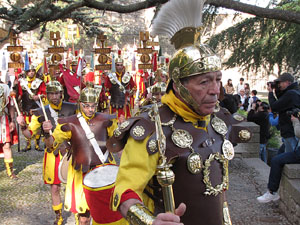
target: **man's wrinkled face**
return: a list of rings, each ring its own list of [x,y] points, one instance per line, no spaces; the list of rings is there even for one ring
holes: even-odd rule
[[[62,93],[59,91],[55,92],[53,92],[47,93],[47,98],[49,101],[50,102],[55,105],[58,106],[60,102],[62,99]]]
[[[123,71],[123,69],[124,67],[122,63],[116,63],[116,70],[118,73],[122,73]]]
[[[95,114],[97,106],[97,103],[86,103],[80,102],[80,107],[82,112],[84,112],[84,113],[87,117],[91,117]]]
[[[195,102],[198,104],[198,109],[197,107],[196,111],[199,115],[204,116],[208,115],[214,112],[215,106],[218,101],[218,96],[220,93],[220,88],[222,75],[221,71],[218,71],[214,72],[210,72],[203,74],[196,75],[189,78],[188,79],[183,85],[187,88]]]

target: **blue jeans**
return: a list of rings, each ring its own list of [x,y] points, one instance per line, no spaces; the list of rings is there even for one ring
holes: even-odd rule
[[[294,151],[298,143],[298,138],[294,137],[291,137],[287,138],[283,138],[283,142],[285,145],[285,152],[290,152]]]
[[[296,164],[300,163],[300,147],[298,147],[296,151],[282,153],[282,154],[277,155],[274,157],[273,158],[271,162],[271,168],[269,176],[268,189],[273,192],[277,192],[280,182],[282,174],[283,166],[286,164]]]
[[[267,158],[266,145],[268,144],[260,144],[260,152],[259,153],[260,159],[266,163],[267,163]]]

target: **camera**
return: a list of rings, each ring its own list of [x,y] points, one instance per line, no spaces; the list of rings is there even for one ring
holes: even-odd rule
[[[299,118],[300,116],[300,109],[298,108],[294,108],[296,109],[293,109],[289,111],[288,111],[285,113],[289,116],[293,115],[295,117]]]
[[[276,89],[278,87],[277,82],[271,81],[266,83],[268,84],[267,85],[271,87],[272,89]]]

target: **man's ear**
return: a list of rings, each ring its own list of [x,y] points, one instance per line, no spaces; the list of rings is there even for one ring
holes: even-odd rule
[[[172,84],[172,86],[174,91],[178,93],[178,90],[176,85],[174,81]]]

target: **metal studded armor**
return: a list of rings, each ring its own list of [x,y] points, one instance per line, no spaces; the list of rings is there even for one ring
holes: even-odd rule
[[[240,120],[234,119],[232,115],[225,109],[221,108],[219,112],[213,114],[206,131],[194,127],[191,123],[187,123],[179,116],[175,114],[168,107],[164,105],[159,110],[162,120],[163,131],[166,137],[166,153],[167,161],[172,165],[172,169],[175,174],[176,179],[173,185],[173,190],[175,198],[175,205],[179,205],[183,201],[187,206],[187,211],[181,218],[181,222],[188,225],[194,224],[196,218],[200,218],[204,221],[203,225],[214,225],[223,223],[223,213],[224,191],[228,189],[228,158],[231,153],[226,151],[223,146],[226,141],[235,143],[246,142],[251,138],[251,134],[249,130],[239,125]],[[124,122],[115,130],[113,138],[109,139],[108,148],[117,151],[122,150],[129,135],[139,142],[150,136],[147,145],[147,150],[149,155],[156,154],[158,150],[156,143],[155,122],[151,119],[152,115],[151,110]],[[163,198],[161,186],[157,182],[156,175],[149,181],[148,186],[153,192],[153,193],[147,188],[143,191],[155,202],[155,215],[164,212]],[[204,200],[205,204],[198,204]],[[191,196],[185,193],[193,193]],[[227,131],[223,134],[222,129]],[[222,128],[220,131],[217,127]],[[219,202],[219,204],[214,203]]]

